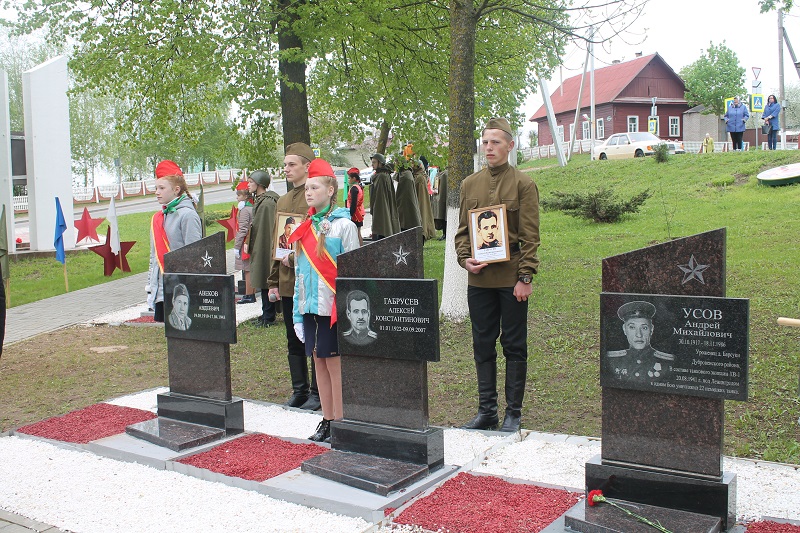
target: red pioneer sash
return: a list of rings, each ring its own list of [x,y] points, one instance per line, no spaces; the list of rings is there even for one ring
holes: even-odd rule
[[[163,210],[155,213],[152,218],[151,223],[151,235],[154,246],[157,261],[162,274],[164,270],[164,255],[170,251],[170,247],[168,238],[164,229],[164,213]]]
[[[309,211],[309,217],[303,222],[298,227],[289,237],[288,242],[290,244],[297,242],[299,247],[303,250],[311,265],[332,292],[336,295],[335,280],[337,276],[337,264],[328,251],[323,248],[322,257],[319,257],[316,252],[318,241],[317,233],[313,226],[310,216],[316,212],[313,207]],[[336,304],[334,300],[331,312],[331,325],[335,324],[337,320]]]

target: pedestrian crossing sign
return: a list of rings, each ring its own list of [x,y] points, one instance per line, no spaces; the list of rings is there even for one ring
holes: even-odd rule
[[[754,112],[763,112],[764,108],[764,94],[751,94],[751,104],[750,109]]]

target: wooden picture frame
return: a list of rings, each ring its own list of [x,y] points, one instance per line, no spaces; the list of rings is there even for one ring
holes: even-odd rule
[[[276,222],[273,240],[273,260],[281,260],[294,251],[294,245],[287,245],[285,241],[300,224],[305,216],[301,214],[282,212],[278,212],[276,218]],[[291,226],[291,231],[287,232],[287,226]]]
[[[468,212],[469,229],[472,257],[483,263],[491,263],[502,262],[510,260],[510,254],[506,210],[505,204],[490,206],[473,209]]]

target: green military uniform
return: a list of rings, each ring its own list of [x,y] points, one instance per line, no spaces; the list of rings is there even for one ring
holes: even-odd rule
[[[266,289],[269,285],[270,270],[273,264],[272,257],[274,228],[276,219],[276,204],[279,197],[275,191],[267,191],[264,193],[256,196],[254,200],[251,229],[248,239],[248,252],[250,256],[250,269],[251,283],[253,287]]]
[[[540,244],[539,229],[539,198],[538,189],[531,177],[506,163],[495,168],[485,168],[467,177],[461,184],[459,226],[454,239],[459,263],[463,268],[467,258],[472,256],[468,219],[468,210],[502,204],[506,206],[506,223],[511,254],[511,261],[488,264],[478,275],[470,273],[468,277],[468,284],[473,286],[491,288],[515,286],[519,276],[536,274],[539,263],[537,251]]]
[[[499,336],[506,362],[505,393],[507,405],[501,431],[515,431],[520,428],[521,412],[527,375],[527,298],[517,298],[514,293],[517,283],[530,283],[530,277],[537,272],[539,261],[537,255],[539,244],[539,204],[538,189],[531,178],[508,164],[507,156],[513,146],[512,130],[507,120],[497,118],[489,120],[481,136],[501,153],[505,151],[507,157],[463,180],[460,192],[459,226],[455,236],[455,246],[459,264],[466,269],[466,261],[472,256],[471,235],[469,229],[469,210],[501,204],[505,205],[510,257],[508,261],[486,264],[478,274],[468,274],[468,303],[472,329],[473,349],[478,381],[479,404],[478,415],[462,427],[468,429],[492,429],[498,424],[497,401],[497,353],[496,344]]]
[[[388,169],[382,165],[375,172],[370,187],[370,213],[372,218],[371,222],[372,234],[377,236],[386,237],[399,233],[400,227],[394,186]]]
[[[421,225],[420,208],[413,174],[410,169],[404,168],[399,170],[396,176],[397,182],[396,199],[401,232]]]
[[[420,214],[421,224],[423,231],[423,237],[426,239],[432,239],[436,237],[436,232],[430,200],[431,197],[428,191],[428,182],[427,173],[422,165],[417,164],[413,171],[413,175],[416,189]]]

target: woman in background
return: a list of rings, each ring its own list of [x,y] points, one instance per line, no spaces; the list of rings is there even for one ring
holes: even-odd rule
[[[777,142],[777,134],[780,129],[779,115],[781,110],[781,107],[774,94],[768,96],[767,103],[764,109],[762,116],[765,121],[770,127],[770,128],[767,138],[768,150],[775,150]]]

